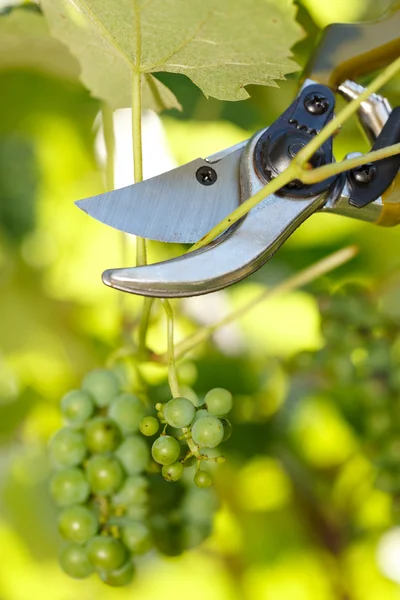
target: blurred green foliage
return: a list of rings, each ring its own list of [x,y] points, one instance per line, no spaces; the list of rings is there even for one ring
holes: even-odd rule
[[[34,230],[35,224],[35,206],[39,175],[36,164],[36,158],[32,142],[11,135],[1,140],[0,149],[0,195],[2,199],[0,207],[0,220],[3,230],[3,235],[9,238],[9,242],[15,241],[20,242],[23,237]]]
[[[376,291],[374,310],[386,309],[400,325],[399,301],[400,233],[330,215],[316,215],[300,228],[269,264],[246,281],[214,297],[180,303],[177,339],[193,331],[207,315],[218,316],[345,244],[357,243],[361,251],[354,261],[302,290],[262,305],[180,365],[181,380],[201,394],[215,386],[227,387],[235,394],[234,434],[227,444],[227,463],[219,469],[216,484],[222,503],[211,538],[198,550],[170,560],[153,555],[143,560],[134,589],[119,592],[120,597],[144,600],[186,593],[193,599],[328,600],[396,600],[398,585],[384,576],[377,560],[377,549],[384,532],[391,526],[390,495],[373,487],[374,470],[362,447],[359,435],[328,390],[323,395],[295,380],[288,365],[301,350],[317,351],[325,344],[317,298],[334,290],[349,279],[369,283]],[[75,209],[73,200],[103,191],[103,176],[94,153],[95,120],[101,105],[81,86],[74,72],[50,68],[44,52],[36,63],[32,30],[12,34],[21,61],[12,61],[0,39],[0,563],[0,600],[67,600],[78,597],[102,600],[114,598],[115,592],[91,581],[82,583],[69,580],[60,572],[55,559],[58,545],[54,513],[46,491],[49,468],[45,452],[48,439],[60,423],[58,403],[65,391],[78,385],[87,370],[105,362],[110,353],[121,346],[121,297],[100,283],[102,269],[122,264],[119,234],[91,220]],[[231,104],[205,98],[185,77],[163,74],[159,78],[173,90],[185,110],[161,116],[172,152],[179,163],[211,153],[243,139],[276,118],[296,93],[298,74],[291,76],[278,88],[252,88],[247,102]],[[390,2],[336,1],[299,1],[299,19],[309,36],[295,48],[296,58],[303,66],[322,27],[331,21],[367,19],[383,11]],[[338,155],[367,148],[355,122],[350,122],[335,142]],[[154,400],[168,396],[165,368],[145,364],[143,372],[152,385]],[[158,352],[165,350],[165,324],[159,307],[154,308],[148,343]],[[138,318],[140,299],[123,298],[131,333]],[[399,86],[397,80],[386,87],[393,105],[399,102]],[[150,245],[151,258],[161,258],[171,251],[158,244]],[[42,27],[42,44],[54,43]],[[128,258],[133,264],[133,250],[129,242]],[[400,566],[392,579],[400,580]]]

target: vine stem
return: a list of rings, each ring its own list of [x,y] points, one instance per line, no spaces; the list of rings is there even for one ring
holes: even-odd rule
[[[198,242],[191,247],[190,252],[197,250],[208,244],[244,216],[267,196],[274,193],[295,179],[305,183],[311,183],[322,180],[337,173],[351,169],[353,165],[357,166],[371,160],[372,153],[364,155],[362,163],[358,162],[361,158],[347,160],[334,164],[310,170],[308,161],[326,140],[339,129],[342,124],[357,111],[362,102],[366,100],[370,95],[378,90],[400,70],[400,58],[398,58],[376,77],[370,85],[357,98],[353,100],[312,139],[296,156],[291,162],[288,168],[250,198],[244,202],[214,227]],[[400,153],[400,145],[396,144],[386,149],[385,156],[379,156],[382,158]],[[318,173],[324,168],[322,175]]]
[[[143,181],[143,164],[142,141],[142,75],[140,71],[135,69],[132,74],[132,130],[134,179],[135,183]],[[137,247],[137,266],[141,266],[147,264],[147,255],[146,242],[145,238],[136,237]]]
[[[134,180],[136,183],[143,181],[142,120],[142,74],[140,69],[141,61],[141,33],[140,10],[138,3],[134,0],[133,3],[136,25],[136,63],[132,73],[132,130]],[[147,297],[143,299],[143,305],[138,330],[138,354],[142,356],[146,353],[146,339],[153,299]],[[139,237],[136,238],[136,262],[137,266],[142,266],[147,264],[147,250],[145,238]]]
[[[218,329],[235,321],[242,317],[256,306],[264,301],[294,290],[304,286],[351,260],[358,252],[357,246],[349,246],[338,251],[328,256],[305,269],[272,288],[265,291],[255,298],[214,324],[204,327],[198,330],[192,335],[187,337],[175,346],[173,354],[174,361],[180,358],[191,350],[211,337]],[[170,348],[167,354],[160,355],[157,360],[162,363],[167,363],[171,354]]]
[[[142,358],[146,353],[146,340],[149,323],[150,319],[151,311],[153,305],[154,299],[146,297],[143,299],[143,303],[141,315],[138,328],[138,355]]]
[[[172,308],[170,302],[166,299],[162,299],[161,302],[166,314],[167,320],[167,346],[168,368],[168,378],[169,384],[173,398],[179,397],[181,396],[176,367],[174,341],[174,317]]]
[[[143,180],[143,163],[142,140],[142,75],[139,69],[135,69],[132,74],[132,129],[134,180],[137,183]],[[143,355],[146,350],[146,340],[153,299],[147,297],[143,299],[143,305],[138,330],[138,354]],[[136,262],[137,266],[144,266],[147,262],[147,250],[145,238],[136,237]],[[140,65],[140,47],[138,48],[138,62]],[[138,34],[139,45],[140,45],[140,37]]]

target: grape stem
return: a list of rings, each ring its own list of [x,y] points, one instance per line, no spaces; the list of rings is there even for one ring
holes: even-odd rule
[[[106,498],[102,496],[95,496],[95,500],[96,504],[98,504],[100,512],[102,525],[106,527],[107,523],[109,515],[109,504]]]
[[[367,88],[357,98],[353,100],[324,127],[296,156],[291,162],[288,168],[242,204],[208,232],[202,239],[191,247],[189,252],[200,249],[209,243],[243,217],[269,195],[274,193],[292,181],[297,180],[308,184],[318,182],[338,173],[343,172],[365,163],[395,155],[400,153],[400,144],[396,144],[378,151],[369,153],[355,159],[349,159],[341,162],[328,165],[315,169],[310,169],[309,160],[327,139],[336,132],[345,121],[357,111],[362,102],[366,100],[370,95],[378,90],[400,70],[400,56],[377,76]]]
[[[264,301],[292,291],[308,284],[325,274],[341,266],[353,258],[358,252],[357,246],[349,246],[331,254],[272,288],[268,289],[252,300],[248,302],[238,309],[232,312],[218,322],[200,329],[177,344],[174,349],[174,359],[177,360],[211,337],[218,329],[231,323],[246,315],[252,309]],[[169,353],[153,357],[156,361],[167,364]]]
[[[140,320],[138,330],[138,356],[145,358],[147,353],[146,346],[147,331],[149,326],[151,311],[154,302],[154,298],[145,297],[143,300],[143,306]]]
[[[136,18],[137,20],[136,61],[136,65],[132,73],[132,134],[133,156],[134,182],[137,183],[143,181],[143,151],[142,128],[142,75],[140,71],[141,54],[140,17],[140,12],[135,3]],[[140,319],[138,331],[138,351],[139,355],[144,355],[146,348],[146,340],[151,310],[154,299],[146,297],[143,300],[143,306]],[[147,250],[145,238],[136,237],[136,262],[137,266],[142,266],[147,264]]]
[[[168,372],[168,379],[171,392],[173,398],[179,397],[181,396],[177,373],[175,360],[174,339],[174,317],[172,307],[170,303],[167,299],[162,299],[161,302],[166,314],[167,322],[167,350]]]
[[[193,456],[194,456],[193,452],[191,451],[189,451],[182,460],[182,464],[183,464]]]
[[[185,457],[184,461],[193,456],[195,456],[198,461],[203,459],[203,455],[201,455],[199,447],[196,445],[192,438],[191,433],[191,427],[187,427],[182,429],[185,435],[186,433],[186,441],[189,448],[189,452],[188,453]]]
[[[180,388],[177,374],[175,357],[174,336],[174,317],[172,307],[170,303],[167,299],[162,299],[161,302],[166,314],[167,322],[167,346],[168,368],[168,381],[173,399],[181,396]],[[207,460],[207,457],[202,455],[200,452],[199,446],[193,441],[190,427],[184,427],[182,430],[188,446],[190,456],[194,455],[198,461]],[[164,434],[167,427],[167,424],[164,429]]]

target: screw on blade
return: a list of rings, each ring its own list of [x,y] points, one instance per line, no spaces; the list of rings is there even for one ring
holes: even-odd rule
[[[197,170],[196,175],[197,180],[203,185],[208,186],[213,185],[217,180],[217,175],[216,171],[212,168],[208,166],[202,166]]]
[[[359,167],[358,167],[352,171],[352,175],[357,182],[363,184],[367,184],[371,182],[375,177],[377,173],[377,167],[372,163],[367,163]]]
[[[330,106],[329,100],[323,95],[315,93],[310,93],[312,94],[307,95],[304,101],[304,106],[309,113],[315,115],[321,115],[326,113]]]

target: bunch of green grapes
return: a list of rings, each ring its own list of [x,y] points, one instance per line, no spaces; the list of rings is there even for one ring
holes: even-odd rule
[[[203,401],[194,395],[189,398],[177,397],[164,404],[156,404],[157,418],[153,416],[147,416],[140,422],[140,431],[146,436],[154,436],[162,427],[162,433],[152,444],[151,452],[154,461],[162,466],[162,474],[165,480],[172,482],[181,480],[185,466],[191,466],[195,460],[196,467],[194,475],[194,483],[200,488],[209,488],[212,484],[212,479],[208,471],[201,468],[205,461],[213,461],[219,464],[224,463],[224,458],[215,454],[212,450],[231,437],[232,426],[225,416],[232,408],[232,396],[230,392],[222,388],[214,388],[208,392]]]
[[[223,394],[214,391],[207,402],[208,411],[202,407],[203,415],[190,403],[193,417],[188,422],[188,398],[175,399],[159,409],[159,416],[165,431],[151,446],[150,436],[159,431],[160,421],[155,418],[136,395],[121,390],[119,380],[113,370],[99,369],[86,374],[80,390],[69,391],[61,400],[61,409],[66,425],[56,433],[50,443],[50,453],[54,471],[50,485],[52,497],[61,511],[58,518],[59,531],[65,542],[59,558],[62,569],[72,578],[83,579],[96,572],[104,583],[113,586],[128,585],[134,576],[134,558],[154,548],[168,554],[177,554],[203,541],[211,532],[213,516],[217,507],[215,492],[210,489],[200,489],[193,483],[193,470],[197,486],[204,488],[210,484],[210,474],[191,465],[183,474],[183,464],[190,466],[190,457],[181,449],[192,443],[197,464],[208,458],[204,450],[206,440],[212,448],[225,437],[228,429],[224,419],[217,419],[211,411],[223,413],[231,403]],[[186,422],[181,432],[173,428],[170,436],[166,434],[167,420],[176,424]],[[197,430],[194,426],[203,416],[205,425]],[[173,487],[167,481],[179,480]]]
[[[327,393],[336,403],[359,436],[365,449],[377,470],[376,487],[393,495],[398,520],[400,513],[400,325],[379,309],[375,296],[367,289],[361,286],[347,285],[334,295],[321,299],[322,332],[326,341],[326,346],[315,354],[308,353],[297,356],[295,367],[304,373],[309,385]]]

